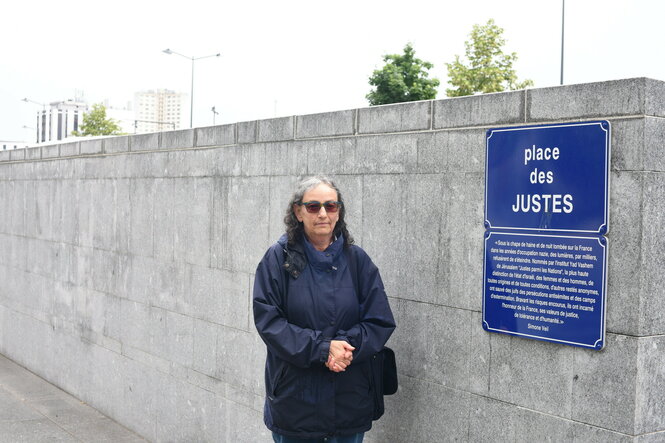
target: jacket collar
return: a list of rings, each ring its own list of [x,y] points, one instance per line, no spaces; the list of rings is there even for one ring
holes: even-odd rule
[[[284,252],[284,260],[283,269],[291,275],[295,279],[297,279],[308,264],[308,254],[305,250],[305,242],[308,242],[302,235],[300,240],[293,245],[288,244],[287,235],[285,234],[280,237],[277,243],[281,245]],[[326,251],[332,254],[333,257],[337,256],[343,249],[344,243],[344,238],[341,234]],[[315,250],[311,244],[307,246],[313,250]],[[313,251],[317,252],[321,251]]]

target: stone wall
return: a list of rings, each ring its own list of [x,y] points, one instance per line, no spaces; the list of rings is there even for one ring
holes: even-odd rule
[[[189,130],[100,139],[0,153],[0,352],[153,441],[271,442],[262,421],[264,345],[254,330],[251,309],[253,272],[265,249],[281,235],[284,207],[298,176],[321,173],[335,177],[345,194],[351,232],[380,267],[399,327],[389,343],[396,350],[401,384],[397,394],[387,399],[387,413],[367,436],[367,441],[415,442],[444,441],[665,441],[665,273],[665,237],[657,233],[665,224],[665,83],[642,78],[403,104],[249,122]],[[611,206],[606,348],[600,352],[485,332],[481,329],[484,165],[485,130],[496,126],[588,120],[609,119],[612,125]]]

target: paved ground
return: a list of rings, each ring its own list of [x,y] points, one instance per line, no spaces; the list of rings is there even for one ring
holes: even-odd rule
[[[141,437],[77,399],[44,380],[0,354],[0,443],[36,442],[146,442]]]

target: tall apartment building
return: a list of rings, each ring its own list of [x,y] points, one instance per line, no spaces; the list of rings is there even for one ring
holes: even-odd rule
[[[49,104],[49,109],[44,109],[37,112],[36,131],[36,142],[39,143],[62,140],[70,136],[73,130],[78,130],[82,121],[82,117],[88,108],[87,104],[83,102],[70,100],[54,102]]]
[[[184,105],[187,94],[164,89],[137,92],[135,96],[135,133],[155,132],[167,130],[178,129],[182,127]]]

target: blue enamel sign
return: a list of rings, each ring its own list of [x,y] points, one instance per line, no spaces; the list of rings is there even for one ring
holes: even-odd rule
[[[486,143],[486,167],[485,228],[491,230],[508,230],[600,234],[605,234],[608,229],[608,203],[610,147],[610,126],[608,121],[595,121],[578,123],[492,129],[487,132]]]
[[[545,235],[521,233],[494,232],[488,231],[485,236],[485,252],[483,314],[483,326],[485,330],[595,349],[603,349],[605,338],[606,238],[601,236]]]

